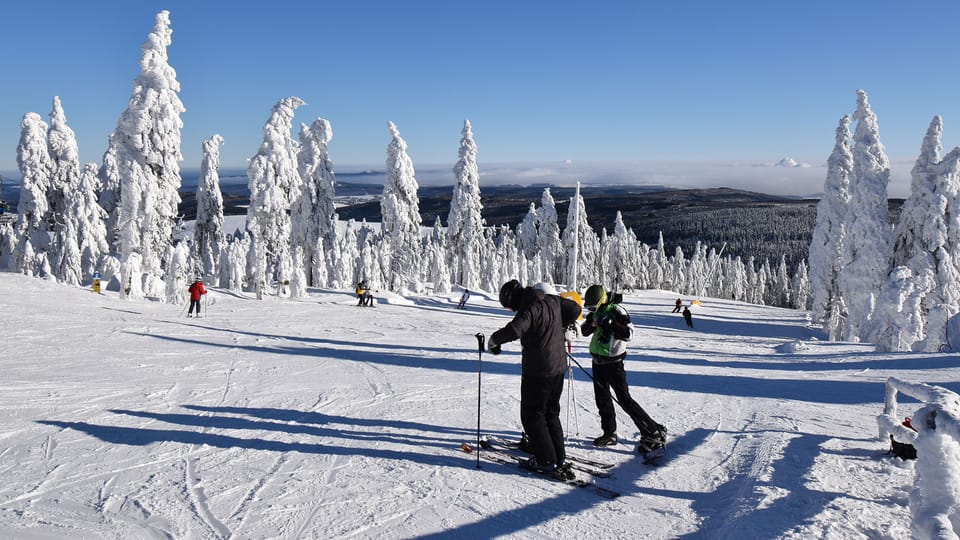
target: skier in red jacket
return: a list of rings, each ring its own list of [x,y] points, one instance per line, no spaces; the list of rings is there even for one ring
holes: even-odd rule
[[[194,283],[190,285],[189,289],[190,295],[190,308],[189,306],[187,317],[191,317],[195,306],[197,318],[200,316],[200,302],[201,296],[207,294],[207,292],[199,276]]]

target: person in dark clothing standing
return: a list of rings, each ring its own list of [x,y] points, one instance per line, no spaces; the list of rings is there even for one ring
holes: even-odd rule
[[[200,298],[207,293],[199,276],[195,281],[188,289],[190,296],[190,302],[187,317],[192,317],[193,312],[195,307],[197,317],[200,317]]]
[[[682,301],[679,297],[676,301],[674,311],[673,309],[672,313],[678,313],[680,312],[683,305]]]
[[[534,456],[522,463],[527,468],[564,477],[569,476],[569,470],[564,467],[566,457],[563,442],[564,437],[560,417],[560,402],[567,365],[564,334],[566,327],[575,322],[582,309],[574,301],[521,285],[517,280],[510,280],[501,287],[499,297],[501,305],[515,312],[514,318],[505,326],[492,334],[488,341],[488,350],[494,354],[500,354],[502,344],[519,339],[522,347],[522,363],[520,416],[524,431]]]
[[[590,350],[593,361],[592,366],[596,404],[600,415],[603,434],[594,440],[595,446],[608,446],[618,444],[616,413],[611,393],[612,389],[620,406],[631,418],[642,435],[636,451],[645,454],[662,448],[666,438],[666,428],[653,420],[630,395],[623,363],[626,353],[626,342],[632,338],[633,329],[629,314],[620,304],[620,294],[609,298],[602,285],[593,285],[585,291],[584,306],[588,313],[581,327],[582,336],[591,336]]]
[[[689,307],[685,307],[682,313],[682,315],[685,321],[687,326],[691,328],[693,327],[691,310],[690,312]]]

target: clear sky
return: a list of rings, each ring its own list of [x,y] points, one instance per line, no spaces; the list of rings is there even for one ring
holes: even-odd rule
[[[0,57],[3,92],[0,102],[0,170],[16,170],[16,150],[23,113],[32,111],[48,117],[53,96],[60,95],[70,125],[78,135],[82,161],[100,163],[109,135],[129,100],[142,46],[159,10],[170,10],[174,40],[167,52],[182,87],[184,169],[199,168],[201,141],[215,133],[223,135],[222,166],[242,167],[258,150],[264,124],[275,101],[292,94],[306,100],[295,121],[308,123],[320,115],[332,123],[331,157],[336,169],[351,166],[383,167],[388,139],[387,121],[396,122],[416,166],[453,167],[464,118],[472,122],[481,163],[539,163],[633,161],[773,163],[786,155],[820,168],[831,151],[838,118],[855,110],[857,88],[866,89],[879,120],[881,139],[896,165],[895,176],[906,176],[933,114],[944,116],[946,149],[960,142],[956,22],[960,17],[960,1],[904,2],[900,0],[701,2],[591,1],[274,1],[49,1],[5,2]],[[822,170],[814,176],[822,189]]]

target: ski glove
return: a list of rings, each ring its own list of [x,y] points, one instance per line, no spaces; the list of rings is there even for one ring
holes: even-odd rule
[[[490,339],[487,343],[487,348],[489,352],[495,355],[499,355],[501,352],[501,345],[497,343]]]

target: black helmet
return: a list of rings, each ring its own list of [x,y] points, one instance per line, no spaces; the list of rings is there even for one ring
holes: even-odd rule
[[[584,305],[589,306],[597,306],[604,303],[606,299],[606,292],[601,285],[596,284],[591,286],[586,290],[584,298]]]
[[[502,306],[509,309],[516,309],[516,303],[519,299],[519,294],[523,287],[517,279],[512,279],[501,286],[499,293],[499,300]]]

